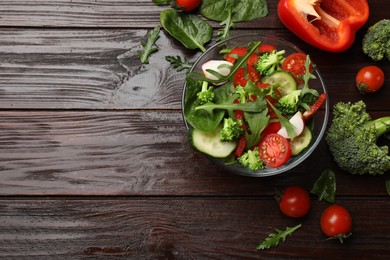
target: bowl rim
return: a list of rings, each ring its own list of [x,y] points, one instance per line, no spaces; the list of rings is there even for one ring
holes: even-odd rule
[[[223,167],[223,169],[238,175],[249,177],[266,177],[278,175],[291,170],[300,164],[310,156],[322,140],[325,133],[329,117],[329,107],[330,105],[329,94],[325,101],[324,115],[321,127],[317,137],[307,150],[306,149],[302,155],[297,157],[294,161],[287,165],[285,164],[277,168],[266,168],[271,170],[268,174],[263,170],[244,173],[236,170],[239,168],[244,169],[236,164],[228,167],[223,164],[224,159],[217,159],[207,155],[203,154],[206,157],[218,165]],[[244,34],[236,35],[218,42],[212,45],[195,60],[191,68],[187,73],[192,72],[197,66],[204,56],[216,48],[221,46],[225,43],[238,38],[251,37],[260,37],[267,38],[278,41],[283,44],[286,44],[297,52],[306,53],[292,43],[278,36],[256,33],[246,33]],[[191,128],[187,122],[184,113],[184,103],[187,85],[187,81],[185,79],[181,97],[181,109],[183,121],[187,130]],[[324,92],[322,92],[328,94],[327,88],[319,69],[316,65],[313,70],[317,75],[316,75]]]

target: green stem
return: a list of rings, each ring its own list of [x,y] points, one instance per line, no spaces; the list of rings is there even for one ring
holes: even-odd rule
[[[390,116],[386,116],[388,117],[384,117],[376,119],[369,123],[375,125],[375,127],[377,131],[377,138],[385,133],[390,131]]]

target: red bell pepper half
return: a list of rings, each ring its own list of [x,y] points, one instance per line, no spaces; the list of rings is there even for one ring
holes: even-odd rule
[[[355,34],[367,21],[369,14],[369,7],[366,0],[280,0],[278,7],[278,15],[282,23],[292,32],[303,40],[317,48],[331,52],[341,52],[347,50],[353,43],[355,39]]]

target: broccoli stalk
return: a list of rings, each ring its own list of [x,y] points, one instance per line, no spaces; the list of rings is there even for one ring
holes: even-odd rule
[[[224,119],[223,127],[220,133],[220,135],[221,141],[226,142],[231,141],[235,141],[244,133],[244,129],[242,127],[242,121],[240,120],[236,121],[230,117]]]
[[[207,81],[203,81],[202,87],[200,92],[197,93],[197,98],[199,102],[199,104],[204,104],[210,102],[211,102],[214,100],[215,94],[213,91],[213,87],[211,85],[210,88]]]
[[[333,109],[334,117],[325,138],[327,142],[334,159],[340,168],[353,174],[363,174],[367,173],[372,175],[381,174],[390,169],[390,157],[388,154],[388,146],[379,147],[376,140],[382,135],[390,130],[390,116],[385,117],[372,120],[366,109],[366,105],[362,100],[355,103],[346,103],[340,102],[336,104]]]
[[[363,39],[362,46],[363,52],[368,56],[375,61],[379,61],[386,57],[390,61],[390,19],[384,19],[379,21],[370,27],[368,29]]]
[[[265,168],[265,166],[259,155],[258,147],[256,147],[252,150],[249,150],[242,154],[238,159],[239,163],[253,171],[261,170]]]
[[[255,66],[262,76],[270,75],[271,74],[280,68],[285,58],[284,59],[285,50],[282,50],[278,51],[274,50],[275,51],[265,53],[261,55],[258,61],[258,62]]]

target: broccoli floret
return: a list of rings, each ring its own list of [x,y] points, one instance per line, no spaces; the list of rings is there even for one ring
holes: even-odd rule
[[[302,113],[307,110],[310,110],[310,106],[314,104],[318,99],[318,95],[316,95],[310,92],[306,92],[308,93],[303,94],[300,99],[299,104],[298,111],[302,112]]]
[[[228,141],[234,141],[238,139],[244,132],[244,129],[240,126],[242,126],[242,121],[240,120],[237,121],[229,117],[224,119],[223,127],[220,133],[220,137],[221,141],[225,142]]]
[[[259,155],[258,147],[257,147],[252,150],[249,150],[242,154],[238,159],[239,163],[253,171],[261,170],[265,168],[265,166]]]
[[[277,103],[276,104],[276,108],[283,114],[288,115],[296,113],[298,110],[298,105],[300,97],[301,91],[302,90],[295,90],[279,99]]]
[[[210,102],[211,102],[214,100],[215,94],[213,91],[213,87],[211,85],[210,88],[207,81],[204,81],[202,85],[202,87],[201,91],[197,93],[197,98],[199,102],[199,104],[204,104]]]
[[[390,116],[385,117],[372,120],[366,109],[366,105],[362,100],[355,103],[350,103],[338,102],[333,108],[333,113],[334,117],[325,137],[334,159],[340,168],[353,174],[363,174],[367,173],[372,175],[381,174],[390,169],[390,157],[388,154],[388,147],[384,146],[380,147],[376,144],[378,137],[390,130]]]
[[[284,59],[285,50],[277,51],[275,50],[271,52],[267,52],[261,55],[256,65],[255,66],[262,76],[269,75],[271,74],[280,68],[285,58]]]
[[[384,19],[379,21],[370,27],[368,29],[363,39],[362,46],[363,52],[368,56],[375,61],[380,61],[385,57],[390,61],[390,19]]]

